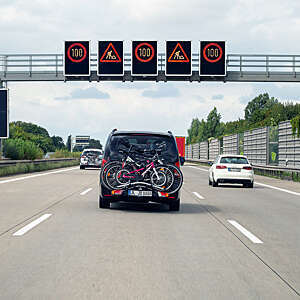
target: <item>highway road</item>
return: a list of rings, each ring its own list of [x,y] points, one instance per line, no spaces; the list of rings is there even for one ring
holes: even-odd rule
[[[110,210],[98,209],[98,183],[99,169],[79,170],[79,167],[26,175],[0,178],[0,299],[285,299],[300,299],[300,184],[256,176],[254,189],[247,189],[236,186],[223,186],[216,188],[208,186],[207,167],[187,165],[182,168],[184,177],[181,200],[181,212],[169,212],[167,206],[155,204],[114,204]]]

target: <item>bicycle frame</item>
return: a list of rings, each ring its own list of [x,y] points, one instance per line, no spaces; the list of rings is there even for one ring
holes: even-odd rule
[[[152,162],[147,165],[146,167],[139,169],[137,169],[131,172],[128,173],[131,174],[142,172],[140,171],[145,170],[141,175],[143,177],[145,177],[146,173],[147,174],[152,168],[154,172],[158,179],[158,174],[155,167],[153,160]],[[137,177],[135,176],[133,176],[123,175],[123,178],[129,179],[133,179]],[[125,164],[124,165],[122,168],[124,168]]]

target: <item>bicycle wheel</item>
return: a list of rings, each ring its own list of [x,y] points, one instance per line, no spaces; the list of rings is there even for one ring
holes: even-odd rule
[[[153,171],[150,177],[152,186],[156,189],[160,190],[161,191],[167,191],[172,186],[174,179],[174,177],[171,171],[167,166],[163,165],[159,165],[156,169],[156,172]]]
[[[130,180],[132,179],[132,175],[129,173],[131,173],[130,170],[126,169],[119,169],[121,170],[117,171],[116,176],[116,180],[118,184],[122,185],[126,184],[124,185],[130,184]]]
[[[181,187],[183,183],[183,175],[180,169],[174,165],[166,165],[167,167],[171,172],[174,178],[173,184],[169,187],[168,192],[170,194],[177,192]]]
[[[120,163],[116,161],[112,161],[112,162],[107,163],[101,168],[100,177],[100,181],[107,189],[111,189],[111,188],[107,182],[106,177],[108,169],[111,169],[109,168],[116,165],[120,165]]]
[[[104,175],[104,180],[110,189],[116,189],[125,188],[123,187],[129,184],[120,183],[117,179],[117,176],[118,172],[122,170],[122,166],[123,165],[115,163],[117,164],[113,164],[108,168],[107,169]]]

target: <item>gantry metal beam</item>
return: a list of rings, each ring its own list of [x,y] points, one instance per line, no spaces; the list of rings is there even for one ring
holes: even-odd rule
[[[158,56],[158,69],[159,71],[157,76],[131,76],[131,53],[125,53],[124,65],[125,69],[124,76],[109,76],[101,77],[97,76],[97,54],[91,54],[91,76],[87,77],[65,77],[63,74],[63,54],[0,54],[0,82],[25,81],[94,81],[98,82],[103,81],[121,81],[125,82],[142,81],[154,81],[158,82],[177,81],[197,82],[206,81],[235,82],[300,82],[300,55],[263,55],[257,54],[253,55],[245,54],[228,54],[226,60],[226,76],[222,77],[204,76],[199,76],[199,54],[195,53],[192,54],[192,67],[193,71],[191,76],[165,76],[165,54],[161,53]]]

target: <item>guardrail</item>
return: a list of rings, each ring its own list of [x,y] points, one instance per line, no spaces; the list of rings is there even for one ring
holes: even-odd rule
[[[26,164],[31,163],[36,164],[51,163],[56,162],[73,161],[80,160],[76,158],[57,158],[55,159],[49,159],[31,160],[6,160],[0,161],[0,167],[14,166],[18,164]]]
[[[300,181],[300,168],[284,167],[273,166],[267,165],[268,166],[257,165],[253,165],[252,163],[252,167],[254,171],[258,171],[258,175],[269,176],[277,177],[278,178],[291,180]],[[210,165],[208,164],[213,162],[209,160],[191,159],[186,159],[186,162],[191,162],[204,164],[209,166]]]

